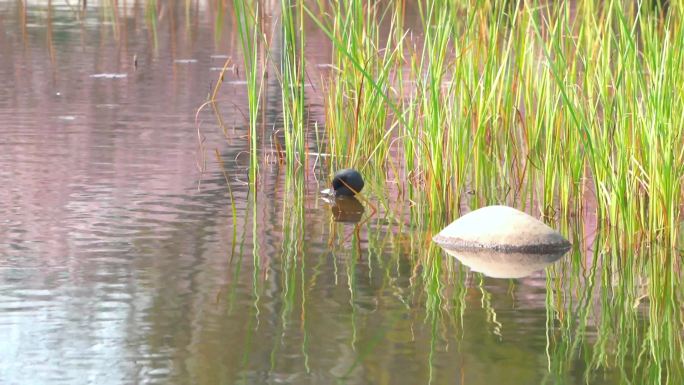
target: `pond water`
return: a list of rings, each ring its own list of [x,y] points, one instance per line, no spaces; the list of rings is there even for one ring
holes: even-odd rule
[[[440,250],[433,250],[432,264],[419,264],[416,237],[426,237],[388,224],[381,215],[363,225],[337,221],[318,191],[327,187],[327,170],[318,168],[291,184],[264,141],[258,189],[251,192],[247,184],[246,91],[239,71],[227,71],[220,106],[226,129],[223,133],[210,109],[195,113],[210,91],[227,56],[235,56],[237,45],[229,18],[217,22],[215,3],[160,3],[159,20],[152,24],[142,6],[131,6],[113,19],[108,9],[93,6],[83,15],[67,5],[32,4],[23,9],[20,2],[0,2],[0,341],[0,383],[5,384],[397,384],[454,384],[623,383],[632,354],[619,363],[590,370],[598,320],[589,320],[577,335],[561,325],[564,313],[574,311],[554,308],[553,297],[565,292],[546,270],[515,280],[489,278],[469,271]],[[273,130],[279,119],[277,97],[272,96],[265,109],[266,130]],[[323,73],[330,44],[321,39],[320,46],[307,47]],[[322,100],[316,99],[315,84],[309,102],[311,119],[323,122]],[[271,75],[265,93],[277,94],[277,80]],[[215,151],[224,159],[225,174],[216,160]]]

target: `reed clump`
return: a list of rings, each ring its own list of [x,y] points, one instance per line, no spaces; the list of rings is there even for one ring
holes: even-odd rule
[[[331,164],[360,167],[368,173],[382,172],[399,175],[399,187],[413,203],[413,219],[431,230],[458,214],[463,202],[477,206],[497,202],[516,202],[533,207],[549,218],[580,212],[588,200],[595,202],[601,224],[619,229],[622,245],[659,241],[676,244],[681,205],[684,147],[682,141],[682,50],[684,43],[680,7],[647,7],[645,2],[591,1],[563,2],[474,0],[465,2],[420,1],[416,3],[419,23],[406,27],[406,3],[396,2],[369,5],[356,2],[302,5],[307,15],[332,41],[332,70],[325,82],[327,149],[334,156]]]

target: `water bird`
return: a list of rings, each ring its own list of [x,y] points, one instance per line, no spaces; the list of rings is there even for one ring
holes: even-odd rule
[[[335,173],[332,182],[332,190],[326,190],[326,192],[335,197],[354,196],[364,188],[364,182],[362,176],[357,170],[348,168],[350,169],[342,169]]]

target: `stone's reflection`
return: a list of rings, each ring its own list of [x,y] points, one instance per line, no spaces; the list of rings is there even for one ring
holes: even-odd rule
[[[490,250],[452,250],[444,248],[447,253],[453,256],[473,271],[478,272],[490,277],[497,278],[522,278],[541,270],[562,258],[568,251],[561,251],[549,253],[531,253],[509,252],[501,252]]]
[[[329,200],[333,217],[336,222],[354,223],[358,223],[361,219],[365,210],[364,206],[354,197],[343,196],[345,197],[339,197],[335,199]]]

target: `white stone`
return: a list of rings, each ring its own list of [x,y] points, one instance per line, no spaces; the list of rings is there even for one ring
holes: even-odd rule
[[[505,206],[487,206],[471,212],[454,221],[432,239],[443,248],[454,251],[492,250],[502,252],[533,253],[554,253],[568,250],[571,245],[562,235],[534,217],[513,208]]]

